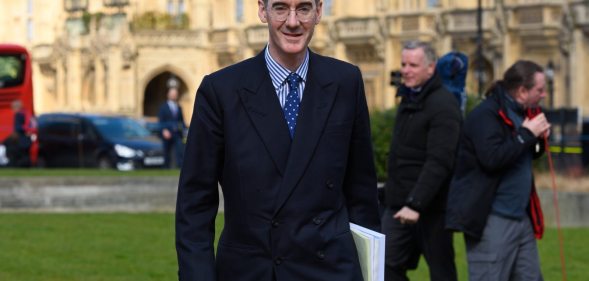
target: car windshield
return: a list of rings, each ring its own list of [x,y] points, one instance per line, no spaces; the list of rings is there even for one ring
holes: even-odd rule
[[[99,117],[95,117],[90,120],[96,127],[101,134],[107,138],[112,140],[119,139],[131,139],[144,138],[150,135],[149,131],[142,126],[137,122],[131,119],[125,118]]]

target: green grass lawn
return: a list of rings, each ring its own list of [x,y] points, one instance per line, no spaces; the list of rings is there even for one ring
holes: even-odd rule
[[[69,280],[176,280],[176,259],[174,247],[173,214],[166,213],[136,214],[117,213],[113,214],[27,214],[5,213],[0,215],[0,280],[26,281],[31,280],[55,281]],[[567,259],[568,280],[587,280],[586,266],[589,260],[589,247],[584,246],[589,236],[589,228],[565,229],[564,234]],[[560,280],[560,263],[557,234],[554,229],[548,229],[544,239],[539,244],[544,276],[546,281]],[[456,236],[457,264],[460,280],[467,280],[464,248],[461,236]],[[411,273],[412,280],[429,280],[426,267],[422,262],[418,270]],[[220,215],[216,225],[221,228],[223,219]]]

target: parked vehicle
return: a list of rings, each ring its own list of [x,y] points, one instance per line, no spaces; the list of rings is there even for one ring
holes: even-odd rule
[[[151,135],[158,137],[160,137],[162,131],[161,126],[157,120],[158,119],[150,118],[141,118],[143,119],[138,119],[138,122],[145,128],[149,131]]]
[[[32,143],[29,152],[29,156],[31,164],[36,164],[38,148],[36,140],[36,129],[33,122],[35,112],[33,98],[33,85],[31,57],[26,49],[22,46],[11,44],[0,44],[0,166],[13,165],[15,159],[9,159],[9,151],[14,151],[14,143],[9,140],[14,128],[14,113],[11,106],[14,101],[18,100],[22,103],[23,111],[30,126],[27,129],[27,134],[30,138]]]
[[[80,114],[53,113],[55,114],[43,114],[38,117],[38,128],[39,148],[38,167],[82,167],[115,168],[119,170],[132,170],[137,168],[154,167],[160,167],[164,165],[163,148],[160,140],[152,135],[137,121],[127,117]]]

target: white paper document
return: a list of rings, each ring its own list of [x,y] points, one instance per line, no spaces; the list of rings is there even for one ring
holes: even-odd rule
[[[356,246],[363,275],[364,281],[384,281],[385,253],[385,235],[355,224],[350,222],[350,227]]]

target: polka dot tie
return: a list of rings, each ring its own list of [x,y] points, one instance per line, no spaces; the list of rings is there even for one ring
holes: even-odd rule
[[[285,101],[285,104],[283,109],[284,115],[290,132],[291,140],[294,135],[300,102],[299,93],[299,89],[298,85],[302,78],[297,74],[293,72],[286,78],[287,84],[288,82],[289,91]]]

